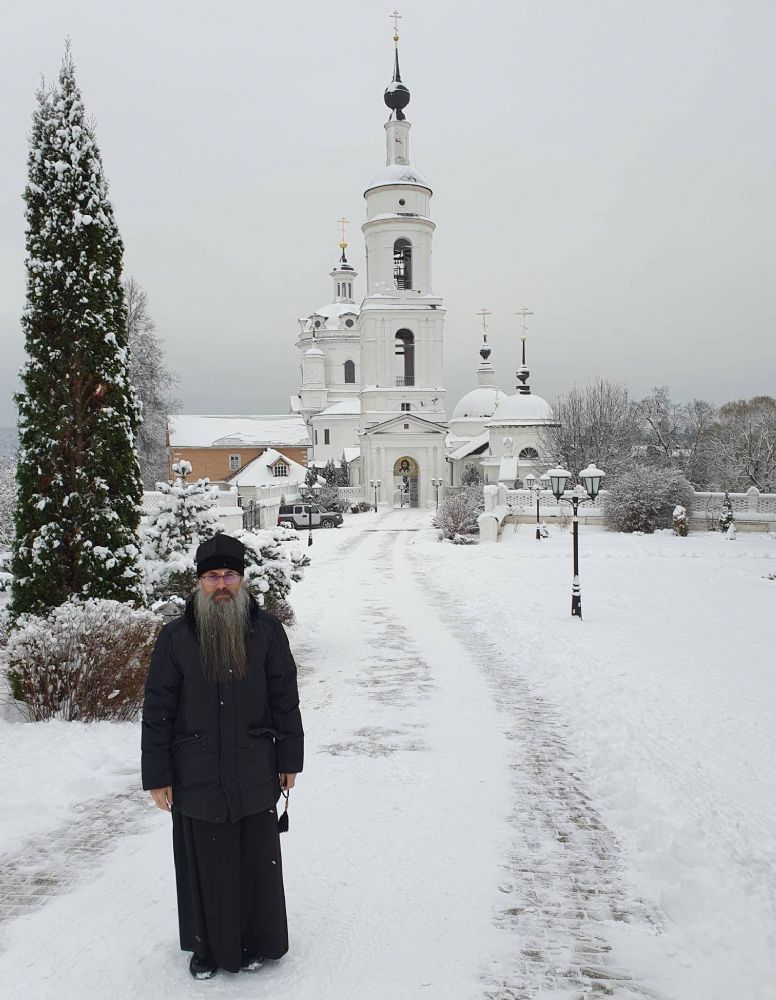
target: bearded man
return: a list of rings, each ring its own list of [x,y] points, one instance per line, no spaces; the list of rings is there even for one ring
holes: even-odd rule
[[[258,969],[265,958],[279,959],[289,948],[276,804],[283,789],[291,789],[303,764],[303,736],[294,659],[282,623],[259,608],[244,584],[245,548],[238,540],[220,533],[200,546],[196,555],[198,585],[182,617],[164,626],[155,647],[146,684],[142,726],[142,780],[159,808],[171,812],[181,950],[193,952],[189,967],[194,978],[210,978],[219,967],[230,972]]]

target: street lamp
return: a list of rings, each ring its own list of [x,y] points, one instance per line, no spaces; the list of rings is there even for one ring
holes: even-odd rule
[[[546,474],[550,480],[553,493],[559,502],[566,502],[571,504],[573,508],[573,571],[571,616],[582,619],[581,598],[578,563],[578,508],[581,503],[594,502],[599,492],[601,480],[605,474],[592,463],[579,473],[588,494],[588,499],[582,498],[574,493],[571,499],[567,499],[563,496],[567,482],[571,477],[571,473],[561,468],[550,469]]]
[[[377,508],[378,498],[378,492],[381,485],[381,479],[375,480],[370,480],[370,487],[372,487],[374,491],[374,497],[373,502],[374,508],[374,512],[377,513],[378,507]]]
[[[318,498],[321,492],[322,488],[319,483],[315,483],[311,488],[302,484],[299,488],[299,492],[304,500],[308,501],[308,547],[313,544],[312,529],[312,500]]]
[[[439,479],[432,478],[431,482],[436,492],[436,508],[438,511],[439,505],[439,490],[443,484],[443,480],[441,478]]]
[[[528,490],[535,495],[536,501],[536,540],[541,540],[540,523],[540,495],[541,487],[536,485],[535,477],[530,473],[526,475],[525,480]]]

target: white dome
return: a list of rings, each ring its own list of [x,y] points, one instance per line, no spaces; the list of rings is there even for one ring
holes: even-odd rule
[[[431,192],[430,185],[423,175],[412,166],[398,164],[390,164],[381,168],[374,176],[366,189],[365,193],[375,188],[384,186],[403,185],[412,185],[425,188]]]
[[[508,397],[494,386],[479,386],[463,396],[455,407],[451,419],[456,420],[464,418],[489,418],[493,416],[498,403],[500,407]]]
[[[538,424],[551,422],[553,418],[552,410],[548,402],[540,396],[533,394],[523,394],[519,393],[508,397],[500,403],[490,422],[491,425],[512,424]]]
[[[331,405],[322,411],[317,415],[356,415],[361,413],[361,402],[359,398],[353,396],[353,398],[342,400]]]
[[[304,357],[325,357],[324,352],[317,348],[311,346],[305,353]]]

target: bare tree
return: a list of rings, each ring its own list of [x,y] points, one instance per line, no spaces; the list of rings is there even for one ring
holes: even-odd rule
[[[685,430],[684,434],[686,454],[686,476],[696,489],[709,489],[713,484],[713,457],[709,444],[709,436],[717,416],[717,409],[707,401],[694,398],[685,408]]]
[[[168,416],[180,409],[180,403],[172,393],[179,379],[167,369],[162,342],[156,333],[155,323],[150,314],[146,292],[131,275],[123,281],[127,311],[127,329],[131,358],[131,374],[133,383],[142,408],[142,421],[137,436],[137,448],[141,474],[145,487],[152,488],[158,480],[168,480],[168,468],[166,438]]]
[[[593,461],[607,473],[607,482],[613,482],[630,465],[638,440],[638,412],[626,386],[599,379],[582,388],[576,385],[567,393],[557,397],[553,404],[555,424],[546,426],[541,433],[542,450],[552,461],[560,463],[576,476],[581,469]]]
[[[647,456],[653,459],[656,464],[671,467],[683,464],[681,460],[681,449],[685,419],[685,408],[671,399],[667,386],[654,387],[650,395],[638,403],[638,414],[643,424],[644,442],[647,447]]]
[[[738,400],[727,403],[720,407],[717,421],[708,433],[708,446],[713,456],[723,488],[743,491],[753,486],[764,492],[776,492],[776,397],[760,396],[747,400]]]

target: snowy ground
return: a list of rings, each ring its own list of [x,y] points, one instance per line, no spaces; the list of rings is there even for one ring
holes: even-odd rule
[[[137,792],[138,726],[0,723],[3,782],[0,834],[0,980],[3,998],[31,1000],[158,997],[280,995],[300,1000],[475,1000],[573,1000],[594,996],[659,1000],[764,1000],[776,998],[776,774],[774,628],[776,541],[764,536],[628,537],[582,528],[583,622],[570,620],[570,536],[563,532],[536,543],[531,527],[509,528],[498,546],[456,547],[436,543],[426,515],[406,511],[353,516],[340,531],[314,533],[313,563],[292,597],[300,620],[291,636],[300,666],[309,762],[294,794],[284,855],[291,938],[290,955],[256,973],[195,984],[177,947],[169,820]]]

